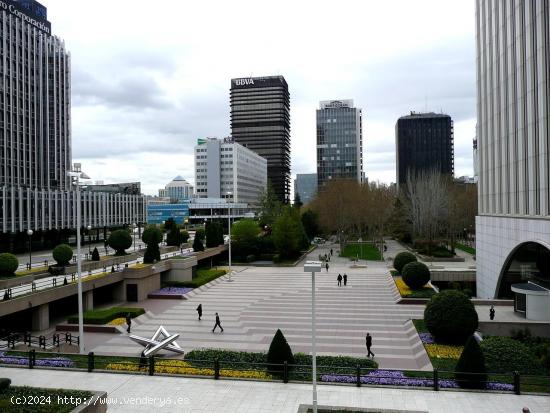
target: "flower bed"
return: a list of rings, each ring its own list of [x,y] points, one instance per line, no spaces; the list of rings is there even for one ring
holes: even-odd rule
[[[406,298],[428,298],[432,295],[436,293],[428,284],[422,288],[418,290],[413,290],[408,287],[402,279],[402,278],[398,276],[393,278],[401,296],[401,297]]]
[[[74,362],[69,359],[61,357],[55,357],[51,358],[41,359],[37,358],[35,361],[35,366],[46,367],[64,367],[69,368],[75,366]],[[4,352],[0,352],[0,364],[24,365],[27,366],[29,362],[28,357],[12,356],[7,355],[6,356]]]
[[[406,377],[402,371],[394,370],[377,370],[370,371],[367,375],[360,376],[361,384],[380,385],[404,386],[417,387],[434,387],[433,379],[423,378],[416,378]],[[346,383],[350,383],[355,384],[357,381],[357,377],[353,375],[321,375],[321,381],[325,382]],[[486,384],[488,390],[513,391],[513,385],[505,383],[490,382]],[[441,379],[438,384],[442,388],[460,388],[455,380]]]
[[[437,358],[451,359],[458,360],[462,354],[463,346],[458,346],[435,344],[423,344],[426,350],[429,357],[432,358],[434,357]]]
[[[176,296],[182,296],[193,290],[193,288],[187,287],[168,286],[152,292],[148,294],[149,298],[153,298],[150,296],[154,296],[154,298],[160,298],[160,296],[171,296],[169,297]]]
[[[114,325],[119,326],[117,325],[122,325],[126,324],[126,319],[122,317],[120,317],[115,319],[114,319],[107,323],[109,325]]]

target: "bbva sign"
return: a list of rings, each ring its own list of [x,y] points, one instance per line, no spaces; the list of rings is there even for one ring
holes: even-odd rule
[[[254,80],[251,78],[244,78],[240,79],[236,79],[235,81],[235,85],[237,86],[254,85]]]

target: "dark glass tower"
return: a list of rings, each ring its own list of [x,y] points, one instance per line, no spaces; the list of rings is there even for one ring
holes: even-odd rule
[[[399,118],[396,127],[396,149],[397,163],[396,172],[398,185],[406,183],[407,171],[417,172],[435,169],[443,174],[454,175],[454,159],[453,122],[448,114],[420,113],[411,112],[410,115]]]
[[[232,135],[236,142],[254,151],[267,160],[268,180],[271,184],[280,201],[287,203],[290,199],[290,109],[288,86],[283,76],[270,76],[266,77],[232,79],[230,92],[231,120]]]

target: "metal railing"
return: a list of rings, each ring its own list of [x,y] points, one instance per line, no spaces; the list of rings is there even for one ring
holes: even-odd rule
[[[29,332],[14,332],[0,338],[0,349],[14,350],[17,345],[22,344],[31,347],[37,347],[44,350],[49,350],[55,348],[59,348],[61,344],[79,345],[79,336],[69,332],[65,333],[56,333],[46,336],[47,335],[34,336]]]
[[[311,365],[289,364],[275,364],[213,360],[187,360],[150,357],[130,357],[97,355],[91,351],[87,355],[52,353],[38,353],[34,349],[27,352],[9,351],[0,358],[0,366],[23,365],[33,368],[62,368],[93,372],[114,372],[152,375],[191,376],[210,377],[214,379],[226,378],[284,382],[311,382]],[[430,389],[436,391],[450,389],[473,389],[481,391],[493,391],[519,394],[523,392],[550,393],[550,376],[542,376],[522,375],[518,372],[506,373],[466,373],[458,378],[455,372],[439,370],[429,371],[395,370],[387,370],[354,366],[321,366],[317,370],[317,382],[326,384],[337,383],[358,386],[386,386]]]

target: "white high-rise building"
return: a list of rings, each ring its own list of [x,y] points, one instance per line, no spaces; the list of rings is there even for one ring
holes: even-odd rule
[[[550,0],[525,1],[515,0],[476,0],[477,82],[477,148],[479,160],[479,215],[476,221],[477,294],[485,298],[514,298],[516,311],[524,312],[528,319],[550,320],[550,84]]]
[[[249,205],[257,205],[259,196],[267,187],[267,160],[253,151],[235,142],[230,137],[222,140],[214,138],[206,139],[199,139],[195,149],[195,172],[196,198],[224,198],[231,202],[245,203]]]
[[[194,192],[193,186],[186,181],[183,177],[177,175],[171,182],[166,185],[162,196],[170,198],[171,202],[179,202],[183,200],[188,200],[193,198]],[[159,196],[161,196],[161,190],[159,190]]]

